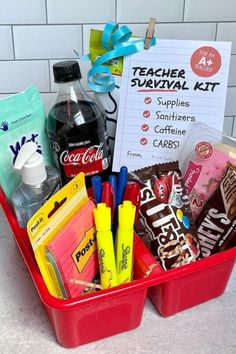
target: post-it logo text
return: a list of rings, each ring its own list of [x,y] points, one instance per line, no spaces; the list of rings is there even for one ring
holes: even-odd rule
[[[95,236],[96,231],[94,226],[87,231],[86,232],[83,238],[75,250],[72,254],[72,257],[79,272],[81,273],[93,254],[97,249],[96,241]]]

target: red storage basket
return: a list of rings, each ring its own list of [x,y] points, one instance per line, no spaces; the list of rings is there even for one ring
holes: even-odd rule
[[[236,257],[236,247],[233,248],[186,265],[166,271],[162,270],[159,264],[153,269],[152,274],[156,279],[156,284],[148,288],[148,296],[160,314],[164,316],[169,316],[186,309],[195,306],[219,296],[223,293],[227,285],[231,273],[233,269]],[[145,264],[145,252],[151,253],[146,249],[144,249],[140,255],[141,259],[143,256],[143,267],[147,267],[151,263]],[[152,263],[154,264],[155,260]]]
[[[19,228],[18,224],[1,190],[0,191],[0,201],[6,216],[11,227],[17,244],[37,289],[38,293],[54,329],[58,341],[62,346],[70,348],[74,347],[138,327],[141,321],[148,287],[152,283],[150,278],[146,276],[151,258],[141,240],[135,235],[134,250],[135,258],[139,260],[140,253],[144,253],[142,259],[145,263],[134,262],[134,281],[129,283],[93,293],[85,295],[72,299],[59,299],[52,296],[48,291],[37,265],[26,230]]]
[[[54,297],[49,294],[39,270],[25,229],[20,229],[3,194],[0,189],[0,200],[16,241],[37,289],[55,332],[58,342],[65,347],[74,347],[138,327],[141,321],[147,292],[149,297],[156,308],[163,316],[169,316],[186,309],[219,296],[224,292],[234,265],[236,257],[236,247],[190,264],[166,271],[163,270],[140,239],[135,235],[134,252],[134,281],[129,283],[73,299],[62,300]]]

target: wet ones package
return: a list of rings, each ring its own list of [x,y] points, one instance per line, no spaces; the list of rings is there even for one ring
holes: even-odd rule
[[[192,218],[189,199],[183,185],[182,178],[177,162],[172,162],[152,166],[135,171],[130,173],[129,179],[136,182],[140,185],[141,193],[140,219],[135,226],[137,232],[149,248],[154,256],[160,263],[164,270],[166,270],[187,264],[200,258],[200,248],[197,239],[197,233]]]
[[[228,163],[224,171],[224,175],[218,188],[206,204],[196,222],[199,242],[201,248],[202,256],[206,257],[224,250],[234,246],[236,239],[236,167],[229,163]]]
[[[7,198],[10,199],[13,192],[20,182],[20,178],[19,173],[14,170],[13,166],[17,156],[22,146],[27,142],[31,141],[35,142],[38,146],[37,152],[42,153],[44,157],[45,164],[50,166],[52,164],[48,139],[45,129],[46,118],[42,101],[40,94],[36,87],[32,85],[24,91],[14,95],[4,98],[0,100],[0,168],[1,172],[0,177],[0,184]]]

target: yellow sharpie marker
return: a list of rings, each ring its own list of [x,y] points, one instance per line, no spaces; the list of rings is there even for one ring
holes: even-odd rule
[[[118,206],[118,226],[116,238],[116,261],[118,284],[125,283],[131,281],[132,274],[133,252],[134,223],[136,207],[132,203],[131,201],[124,201],[123,204]]]
[[[109,288],[118,285],[117,278],[115,257],[114,251],[113,238],[111,230],[111,208],[107,207],[105,203],[98,203],[97,208],[93,209],[95,222],[97,233],[97,244],[99,264],[101,283],[102,288]]]

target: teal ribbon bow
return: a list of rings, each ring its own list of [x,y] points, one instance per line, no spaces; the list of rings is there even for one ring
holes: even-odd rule
[[[109,68],[103,64],[115,58],[119,57],[133,54],[138,52],[144,49],[144,43],[145,39],[131,39],[132,32],[130,30],[126,25],[119,26],[116,22],[108,22],[105,26],[103,31],[102,38],[102,47],[108,51],[98,58],[94,63],[91,69],[89,70],[87,75],[88,85],[90,89],[96,92],[108,92],[112,91],[115,87],[115,79],[111,72]],[[150,42],[151,47],[156,44],[156,39],[157,38],[153,37]],[[81,59],[88,59],[88,56],[85,56]]]

